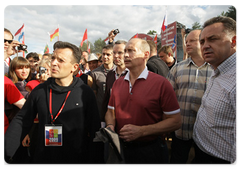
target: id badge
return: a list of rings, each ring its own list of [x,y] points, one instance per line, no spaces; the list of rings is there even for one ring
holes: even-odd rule
[[[62,125],[45,125],[45,146],[62,146]]]

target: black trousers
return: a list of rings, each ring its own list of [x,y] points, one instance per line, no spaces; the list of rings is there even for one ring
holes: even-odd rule
[[[195,159],[194,163],[199,164],[230,164],[230,162],[216,157],[210,155],[204,152],[195,144],[194,149],[195,147]]]
[[[130,164],[158,164],[162,163],[164,164],[168,163],[168,149],[166,143],[159,138],[155,140],[150,142],[135,142],[131,143],[123,142],[123,150],[125,161],[125,163]]]
[[[170,163],[175,164],[183,164],[187,163],[188,158],[190,150],[193,145],[194,142],[193,139],[188,140],[184,140],[178,139],[175,135],[175,133],[172,133],[172,139],[171,150],[171,154]]]

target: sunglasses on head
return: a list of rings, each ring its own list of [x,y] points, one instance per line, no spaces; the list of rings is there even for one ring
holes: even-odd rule
[[[10,40],[4,39],[4,43],[9,42],[7,43],[11,44],[13,40]]]

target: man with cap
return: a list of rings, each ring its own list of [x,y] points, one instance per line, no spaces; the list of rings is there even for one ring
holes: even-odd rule
[[[86,73],[86,74],[90,75],[91,71],[97,68],[98,66],[98,58],[96,54],[95,53],[91,53],[88,58],[88,62],[87,62],[89,66],[90,71]]]

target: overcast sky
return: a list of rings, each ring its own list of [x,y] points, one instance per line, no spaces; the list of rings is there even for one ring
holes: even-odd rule
[[[51,31],[59,26],[60,32],[60,41],[67,41],[79,46],[82,40],[83,35],[86,28],[88,29],[88,40],[93,43],[96,40],[100,38],[105,39],[110,30],[118,28],[120,32],[115,39],[121,39],[128,40],[137,33],[146,33],[150,30],[155,30],[159,35],[165,12],[167,12],[167,24],[177,21],[191,28],[194,22],[198,22],[202,25],[207,19],[221,14],[222,11],[227,12],[229,5],[212,5],[202,6],[194,5],[196,6],[186,5],[151,5],[147,6],[139,5],[117,5],[113,6],[107,5],[74,5],[70,6],[63,5],[59,6],[55,5],[16,5],[18,6],[10,5],[5,7],[4,12],[4,27],[9,29],[14,35],[24,22],[25,28],[25,42],[28,46],[28,51],[31,52],[43,53],[44,47],[48,43],[51,53],[53,44],[57,41],[57,37],[50,43],[50,38],[47,32]]]

